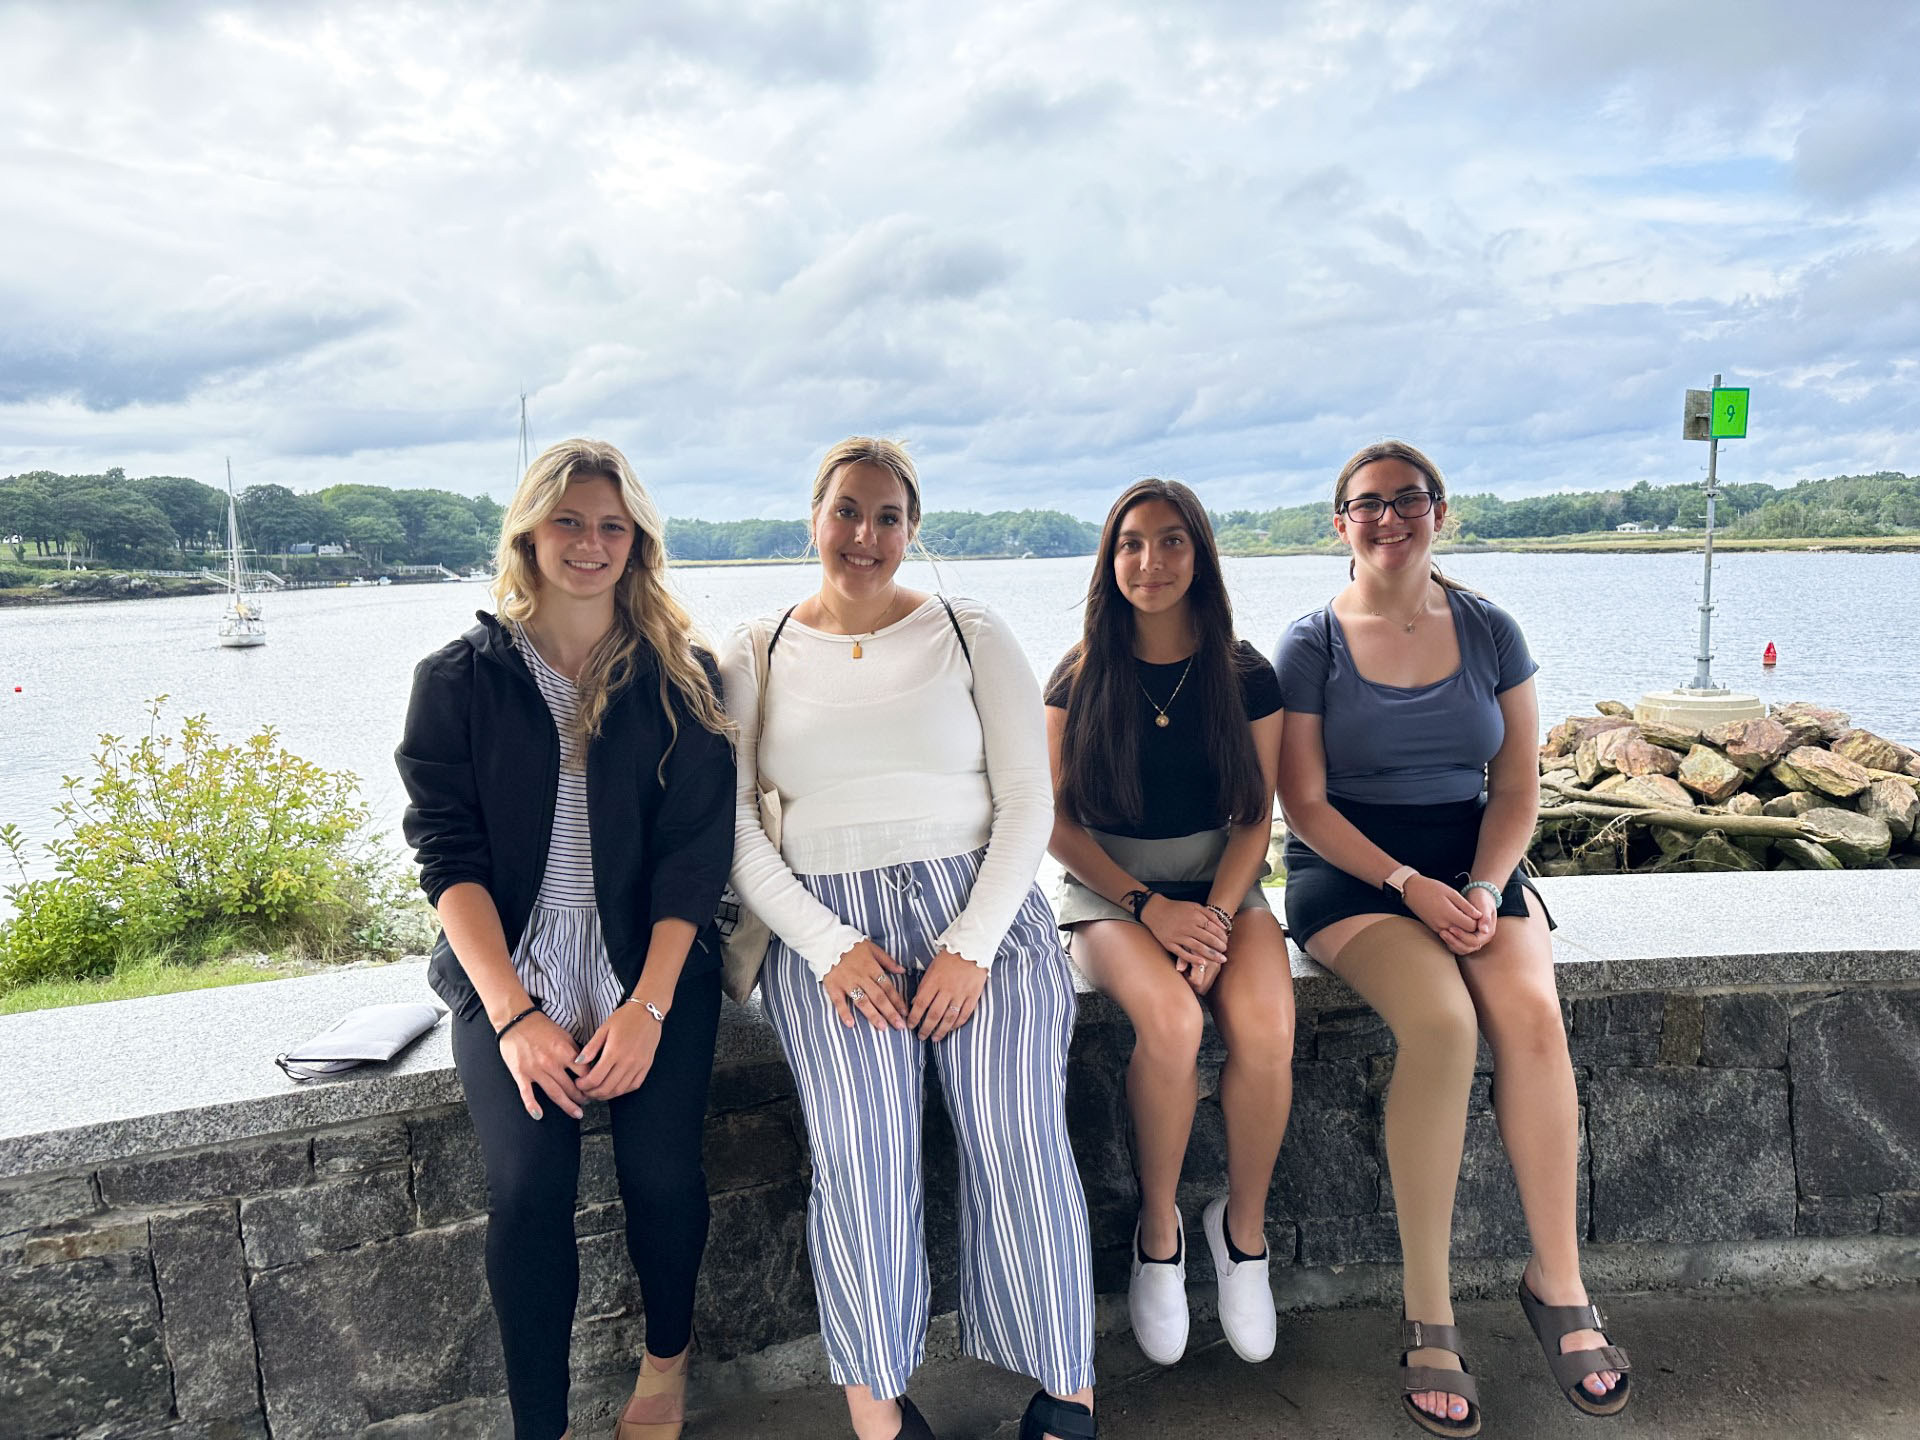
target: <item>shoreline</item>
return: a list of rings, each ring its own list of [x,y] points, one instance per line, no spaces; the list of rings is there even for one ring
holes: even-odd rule
[[[1702,539],[1698,534],[1649,534],[1643,535],[1584,535],[1442,543],[1435,547],[1435,554],[1587,554],[1702,553]],[[149,577],[134,571],[90,571],[92,593],[49,592],[38,585],[0,589],[0,609],[215,594],[223,588],[208,581]],[[1920,532],[1889,536],[1756,538],[1715,536],[1717,552],[1767,553],[1920,554]],[[1335,556],[1345,552],[1337,546],[1324,544],[1221,551],[1223,557],[1236,559]],[[813,556],[675,560],[673,568],[691,569],[797,565],[811,563]],[[1084,556],[1042,557],[998,555],[942,555],[934,558],[943,563],[1040,558],[1088,558]],[[139,589],[114,587],[119,579],[140,580]],[[51,575],[66,576],[71,572],[50,570]]]

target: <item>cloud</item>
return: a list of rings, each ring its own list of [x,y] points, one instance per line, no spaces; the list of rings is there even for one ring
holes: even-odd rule
[[[1893,109],[1849,100],[1812,118],[1796,139],[1793,155],[1793,173],[1796,186],[1815,200],[1836,206],[1851,206],[1875,194],[1900,185],[1911,176],[1920,157],[1920,105]]]
[[[1920,195],[1905,56],[1920,42],[1915,7],[1861,0],[1849,25],[1787,0],[1702,0],[1682,26],[1655,0],[1609,6],[1218,0],[1186,6],[1046,0],[939,11],[897,0],[752,0],[749,4],[205,5],[0,7],[0,180],[23,221],[0,230],[0,468],[189,473],[228,450],[248,475],[301,486],[348,481],[501,491],[526,388],[536,440],[602,433],[628,450],[672,514],[797,514],[811,459],[848,432],[896,432],[922,456],[931,504],[1054,504],[1094,516],[1137,474],[1182,475],[1221,509],[1318,498],[1346,453],[1383,433],[1421,442],[1463,487],[1511,492],[1686,477],[1699,458],[1676,438],[1679,393],[1721,371],[1755,388],[1753,438],[1732,459],[1749,479],[1885,467],[1920,442],[1913,392]]]

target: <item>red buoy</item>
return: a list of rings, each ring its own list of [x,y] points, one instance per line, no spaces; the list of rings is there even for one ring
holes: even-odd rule
[[[1772,667],[1777,664],[1778,656],[1774,643],[1770,641],[1764,649],[1762,662],[1764,667]]]

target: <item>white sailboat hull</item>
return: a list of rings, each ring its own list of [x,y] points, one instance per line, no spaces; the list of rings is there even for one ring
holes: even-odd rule
[[[243,648],[260,646],[266,643],[266,634],[259,632],[237,632],[233,633],[222,633],[219,637],[219,645],[225,648]]]

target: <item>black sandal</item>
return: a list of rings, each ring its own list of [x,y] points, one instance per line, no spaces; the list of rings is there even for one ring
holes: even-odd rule
[[[903,1394],[896,1399],[901,1412],[901,1425],[894,1440],[937,1440],[935,1434],[921,1413],[909,1398]]]
[[[1480,1433],[1482,1421],[1477,1401],[1477,1385],[1467,1367],[1457,1327],[1403,1319],[1401,1356],[1402,1404],[1413,1422],[1433,1435],[1464,1440]],[[1413,1396],[1430,1390],[1460,1397],[1467,1403],[1468,1413],[1461,1422],[1430,1414],[1415,1403]],[[1417,1349],[1439,1349],[1453,1354],[1461,1360],[1460,1370],[1407,1364],[1407,1355]]]
[[[1554,1379],[1568,1399],[1579,1411],[1590,1416],[1603,1417],[1619,1414],[1631,1399],[1630,1361],[1626,1351],[1610,1342],[1599,1348],[1562,1353],[1559,1344],[1564,1336],[1578,1330],[1590,1329],[1605,1335],[1605,1320],[1596,1303],[1579,1306],[1549,1306],[1538,1300],[1522,1276],[1518,1292],[1523,1311],[1541,1346]],[[1619,1372],[1620,1378],[1612,1388],[1599,1397],[1586,1390],[1582,1383],[1587,1377],[1608,1370]]]
[[[1097,1440],[1097,1423],[1090,1408],[1076,1402],[1057,1399],[1042,1389],[1034,1394],[1023,1414],[1017,1440],[1041,1440],[1049,1434],[1063,1440]]]

